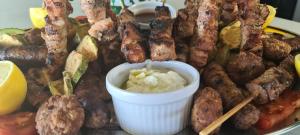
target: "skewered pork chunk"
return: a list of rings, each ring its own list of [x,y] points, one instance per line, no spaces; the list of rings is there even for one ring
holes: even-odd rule
[[[97,22],[106,18],[106,14],[107,0],[80,0],[80,2],[81,8],[87,17],[90,24],[95,24]]]
[[[38,84],[35,80],[29,79],[27,79],[27,83],[28,89],[26,98],[26,102],[27,100],[29,104],[36,108],[37,108],[50,98],[51,95],[49,91],[46,87],[41,85],[42,84]]]
[[[234,57],[233,58],[233,59],[229,61],[226,67],[227,72],[230,77],[235,83],[240,84],[244,84],[253,79],[254,79],[260,75],[265,71],[264,62],[263,64],[263,59],[250,52],[239,52],[241,53]]]
[[[122,9],[120,15],[118,17],[118,24],[119,22],[118,33],[120,34],[120,38],[123,39],[124,30],[125,26],[123,26],[127,23],[133,23],[135,22],[135,18],[133,13],[129,10],[127,8],[123,8],[125,9]]]
[[[241,49],[243,51],[249,51],[257,55],[258,56],[262,56],[263,50],[262,42],[261,40],[262,30],[261,25],[263,25],[259,22],[260,18],[260,11],[258,7],[258,3],[257,0],[238,0],[238,5],[239,13],[241,24],[241,36],[242,34]]]
[[[196,23],[196,16],[197,16],[195,12],[190,11],[191,9],[184,8],[186,9],[182,9],[178,10],[178,15],[174,23],[174,27],[173,32],[175,38],[181,39],[193,36]]]
[[[133,23],[127,22],[129,23],[124,24],[123,38],[121,48],[121,50],[124,55],[126,59],[129,63],[140,63],[145,61],[146,59],[145,49],[144,49],[142,44],[143,42],[143,40],[140,33],[137,28]]]
[[[300,51],[300,36],[297,37],[283,40],[286,42],[289,44],[290,44],[290,45],[292,48],[292,52],[295,52]]]
[[[254,95],[257,97],[253,100],[258,104],[264,104],[274,100],[278,98],[281,93],[292,85],[294,80],[293,76],[288,72],[284,69],[280,67],[273,67],[267,70],[261,75],[260,76],[249,83],[246,84],[247,89]]]
[[[222,101],[220,96],[218,92],[211,88],[209,87],[205,87],[207,88],[202,89],[199,95],[194,102],[194,104],[192,110],[191,118],[192,124],[194,131],[198,133],[199,132],[210,124],[215,120],[221,116],[222,116],[223,112]],[[217,133],[219,130],[219,128],[218,128],[212,133]]]
[[[45,41],[43,39],[41,36],[41,30],[36,28],[33,28],[27,31],[26,32],[24,36],[30,45],[34,45],[38,46],[43,45]]]
[[[27,68],[30,67],[42,66],[45,65],[45,62],[47,58],[47,48],[44,46],[15,46],[11,47],[0,49],[0,60],[8,60],[12,61],[18,65],[18,66]]]
[[[102,43],[106,43],[116,39],[118,37],[117,28],[116,30],[116,25],[111,18],[107,18],[102,20],[101,20],[97,22],[93,25],[91,27],[89,31],[89,33],[92,37],[96,38]]]
[[[237,19],[238,17],[238,11],[237,0],[222,0],[222,5],[220,18],[222,25],[222,26],[226,26]]]
[[[295,78],[297,77],[296,68],[295,70],[295,65],[294,56],[290,55],[289,56],[285,58],[285,59],[280,62],[279,67],[284,69],[289,73]]]
[[[149,39],[149,43],[151,55],[151,60],[156,61],[175,60],[177,56],[176,57],[175,44],[174,40],[172,37],[173,21],[170,16],[170,13],[168,7],[163,6],[161,7],[156,7],[155,12],[156,19],[152,21],[150,25],[151,29],[151,33]]]
[[[67,18],[68,15],[73,12],[73,9],[71,5],[68,0],[44,0],[44,4],[47,10],[49,18],[52,20],[56,20],[58,18]]]
[[[83,124],[84,118],[84,111],[80,104],[76,98],[75,96],[53,96],[47,100],[39,109],[38,111],[35,119],[36,123],[36,130],[37,128],[39,134],[42,135],[73,135],[78,134],[78,133],[80,129]]]
[[[215,50],[218,37],[218,27],[219,13],[219,9],[217,0],[202,0],[202,2],[198,10],[197,27],[196,34],[195,43],[193,43],[190,50],[191,50],[190,57],[190,63],[196,67],[201,68],[207,64],[208,60],[208,56]]]
[[[244,96],[241,90],[233,83],[220,65],[213,63],[206,67],[203,73],[203,75],[204,81],[206,85],[215,89],[220,95],[222,99],[224,108],[225,110],[229,110],[231,109],[241,102],[242,102],[245,97]],[[259,110],[252,105],[253,104],[248,104],[233,116],[232,119],[231,119],[236,128],[241,129],[247,129],[249,128],[257,122],[259,118]]]
[[[188,44],[187,44],[183,41],[176,41],[176,48],[177,60],[179,61],[186,62],[187,64],[188,60],[189,52],[189,48]]]
[[[262,38],[263,44],[263,55],[267,58],[273,60],[281,60],[288,56],[290,53],[292,49],[289,44],[286,43],[282,41],[278,40],[274,38],[264,38],[263,40]]]

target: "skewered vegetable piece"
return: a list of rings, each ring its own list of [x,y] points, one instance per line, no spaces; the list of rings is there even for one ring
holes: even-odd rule
[[[8,47],[11,46],[21,46],[26,44],[28,42],[25,39],[23,34],[21,35],[12,35],[4,33],[0,33],[0,46]]]
[[[64,93],[63,89],[64,91],[64,84],[63,80],[57,80],[55,81],[50,81],[48,85],[48,86],[50,90],[51,94],[55,96],[56,95],[63,95]]]
[[[65,67],[65,71],[70,73],[73,83],[77,84],[77,83],[81,77],[86,71],[88,66],[88,60],[81,54],[75,51],[72,51],[69,55],[67,59]]]
[[[81,54],[90,62],[96,60],[98,57],[98,49],[96,41],[91,36],[87,35],[86,35],[81,42],[77,48],[76,51]]]
[[[71,76],[71,74],[65,71],[63,73],[63,81],[64,95],[72,95],[73,93],[73,86]]]

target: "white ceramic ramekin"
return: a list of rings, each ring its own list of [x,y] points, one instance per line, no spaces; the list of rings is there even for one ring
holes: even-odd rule
[[[128,9],[134,13],[135,15],[138,14],[153,12],[155,12],[155,8],[158,6],[162,6],[162,2],[148,1],[143,1],[145,2],[140,2],[129,7]],[[175,8],[168,4],[164,4],[169,8],[171,14],[171,18],[176,18],[177,14],[177,10]],[[145,23],[139,23],[140,27],[143,29],[148,29],[150,28],[149,24]]]
[[[184,63],[175,61],[157,62],[151,62],[151,66],[154,68],[166,68],[175,71],[184,77],[189,83],[186,87],[175,91],[162,93],[135,93],[120,89],[120,87],[128,78],[130,69],[139,69],[145,67],[149,61],[145,61],[147,62],[136,64],[130,64],[128,63],[122,64],[114,68],[107,74],[106,79],[106,86],[109,93],[111,94],[116,114],[121,127],[129,133],[137,135],[162,135],[175,134],[184,129],[188,122],[190,113],[190,110],[193,94],[198,90],[200,77],[199,73],[196,69],[189,65]]]

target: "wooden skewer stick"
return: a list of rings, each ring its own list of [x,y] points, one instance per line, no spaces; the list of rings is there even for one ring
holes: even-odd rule
[[[209,134],[217,128],[228,119],[241,109],[246,105],[252,101],[254,97],[255,96],[250,96],[244,100],[229,111],[227,113],[220,117],[216,120],[214,121],[204,129],[198,133],[200,134],[198,135],[207,135]]]

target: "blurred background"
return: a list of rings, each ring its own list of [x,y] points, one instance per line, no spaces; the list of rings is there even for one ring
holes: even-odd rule
[[[23,28],[27,28],[31,26],[31,24],[29,16],[29,8],[32,7],[41,7],[42,0],[1,0],[0,17],[0,28],[14,27]],[[261,0],[262,3],[265,3],[273,5],[273,6],[278,8],[277,12],[278,10],[277,16],[283,18],[300,22],[300,0]],[[71,16],[83,15],[80,8],[79,1],[81,0],[73,0],[75,1],[71,2],[74,8],[74,12]],[[184,0],[167,0],[168,3],[178,9],[184,7]],[[125,0],[127,5],[128,5],[141,1],[146,1],[144,0]],[[112,5],[118,6],[120,5],[120,1],[118,0],[111,0],[115,3]],[[157,1],[159,0],[155,0],[153,1]]]

